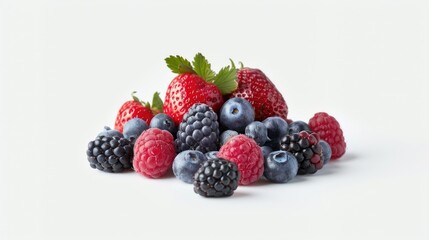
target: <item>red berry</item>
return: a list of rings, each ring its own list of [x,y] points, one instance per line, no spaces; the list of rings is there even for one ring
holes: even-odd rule
[[[262,175],[264,171],[264,160],[263,155],[261,149],[254,140],[244,135],[238,135],[233,137],[226,143],[221,147],[217,156],[236,163],[241,176],[239,182],[240,185],[248,185],[258,180]]]
[[[168,131],[155,128],[150,128],[142,133],[135,143],[134,148],[134,153],[133,166],[135,171],[147,177],[154,178],[159,178],[166,174],[169,169],[171,169],[173,161],[176,155],[175,149],[174,140],[173,136]]]
[[[327,142],[330,146],[332,150],[332,154],[331,159],[337,159],[341,157],[345,153],[346,149],[346,143],[344,139],[343,132],[337,120],[333,117],[324,112],[319,112],[314,115],[309,121],[309,125],[311,129],[319,135],[321,139]]]
[[[231,95],[231,97],[240,97],[249,101],[255,109],[255,120],[262,121],[269,117],[278,116],[287,121],[288,107],[282,95],[271,81],[261,70],[249,68],[241,68],[237,74],[238,87]]]

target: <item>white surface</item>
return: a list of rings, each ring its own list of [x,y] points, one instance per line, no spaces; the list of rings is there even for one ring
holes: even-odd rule
[[[263,1],[151,1],[4,1],[0,2],[0,82],[1,111],[0,218],[0,239],[75,239],[79,237],[99,239],[260,239],[267,237],[282,239],[428,239],[429,205],[428,143],[429,17],[429,4],[424,1]],[[340,161],[330,164],[314,176],[299,177],[293,182],[282,185],[259,184],[239,188],[233,197],[224,199],[205,199],[193,193],[192,187],[170,177],[158,180],[150,180],[133,173],[109,174],[90,169],[85,156],[86,144],[106,125],[113,125],[116,112],[132,91],[137,89],[146,101],[156,89],[164,96],[167,85],[174,75],[166,68],[163,59],[172,53],[191,57],[199,51],[206,55],[216,69],[227,63],[229,58],[263,70],[285,95],[292,119],[308,120],[315,112],[325,111],[335,116],[342,125],[348,145],[348,152]]]

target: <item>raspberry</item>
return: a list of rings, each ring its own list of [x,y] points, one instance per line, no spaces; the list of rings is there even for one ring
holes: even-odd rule
[[[298,162],[299,165],[298,174],[302,175],[305,174],[313,174],[323,167],[323,161],[322,148],[319,142],[319,137],[317,133],[305,131],[301,131],[301,132],[285,136],[280,142],[280,146],[281,150],[287,151],[293,154]]]
[[[173,161],[176,155],[173,136],[168,131],[155,128],[151,128],[143,132],[136,141],[134,147],[134,153],[133,166],[136,172],[148,177],[153,178],[159,178],[164,175],[165,175],[168,170],[171,169]]]
[[[332,160],[340,158],[345,152],[346,148],[346,143],[343,134],[343,132],[337,120],[333,117],[324,112],[319,112],[314,115],[309,121],[309,125],[311,129],[319,135],[321,139],[327,142],[330,146],[332,150],[332,154],[331,158]]]
[[[262,175],[264,171],[264,160],[261,148],[257,144],[254,140],[244,135],[239,135],[233,137],[221,147],[217,156],[220,158],[224,158],[237,164],[240,175],[241,176],[239,182],[240,185],[247,185],[252,183],[258,180]]]

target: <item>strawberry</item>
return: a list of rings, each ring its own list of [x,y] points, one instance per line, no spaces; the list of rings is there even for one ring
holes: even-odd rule
[[[163,104],[158,92],[153,95],[153,99],[152,106],[148,103],[139,100],[139,98],[134,95],[137,92],[133,91],[132,96],[133,100],[129,100],[122,105],[118,112],[115,123],[115,129],[123,133],[123,127],[126,122],[134,118],[139,118],[145,121],[149,125],[151,120],[156,113],[162,112],[162,104]]]
[[[241,67],[237,73],[238,88],[229,97],[240,97],[249,101],[255,109],[255,120],[260,121],[272,116],[278,116],[287,121],[288,107],[282,95],[266,75],[260,69],[246,68]]]
[[[217,113],[224,102],[223,95],[231,93],[237,88],[236,76],[237,68],[228,66],[223,68],[216,74],[211,68],[211,66],[202,54],[197,53],[192,64],[187,60],[180,56],[170,56],[165,59],[167,65],[173,72],[179,74],[170,83],[167,90],[163,108],[165,113],[171,116],[177,126],[182,120],[184,115],[192,105],[199,103],[203,103],[208,105]]]

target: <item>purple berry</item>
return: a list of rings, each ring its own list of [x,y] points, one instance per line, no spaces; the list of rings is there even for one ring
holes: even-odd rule
[[[122,138],[124,137],[122,133],[107,126],[105,126],[103,131],[98,134],[97,137],[105,136],[106,137],[115,137]]]
[[[264,120],[263,123],[266,127],[267,128],[268,140],[265,145],[267,145],[273,148],[273,150],[278,150],[280,147],[280,142],[281,138],[287,135],[288,131],[288,126],[287,122],[283,119],[279,117],[269,117]]]
[[[222,133],[220,136],[220,146],[224,145],[228,140],[234,136],[240,135],[239,134],[239,133],[235,131],[231,130],[227,130],[223,132]]]
[[[172,167],[174,175],[179,179],[186,183],[193,183],[194,179],[193,178],[196,171],[200,168],[202,163],[208,160],[207,159],[206,157],[202,152],[194,150],[185,150],[187,151],[180,152],[175,158],[173,162],[173,166]]]
[[[208,160],[211,159],[215,159],[219,157],[217,157],[218,151],[211,151],[206,153],[205,154],[205,155]]]
[[[264,176],[270,181],[276,183],[285,183],[289,181],[294,178],[297,174],[298,170],[298,163],[295,157],[290,153],[286,151],[276,151],[270,153],[266,159],[264,165]]]
[[[255,121],[246,126],[245,131],[245,135],[255,140],[258,145],[262,146],[268,139],[267,133],[267,129],[263,123],[258,121]]]
[[[324,165],[329,162],[331,158],[332,152],[330,145],[325,141],[324,140],[320,140],[319,143],[320,144],[322,148],[323,162]]]
[[[227,129],[236,131],[240,133],[243,133],[247,125],[254,121],[255,115],[254,109],[250,103],[246,100],[242,98],[232,98],[227,100],[221,108],[220,113],[220,121],[221,125]]]
[[[262,146],[261,149],[265,160],[267,158],[268,156],[273,150],[271,147],[267,146]]]
[[[311,131],[309,125],[306,123],[302,121],[294,121],[289,125],[288,134],[290,135],[296,133],[298,133],[302,131]]]
[[[149,128],[148,127],[145,121],[139,118],[133,118],[125,123],[123,130],[124,137],[128,139],[135,138],[133,139],[137,139],[143,131],[147,130]]]
[[[160,129],[169,131],[173,136],[175,136],[177,131],[177,128],[174,122],[170,116],[164,113],[158,113],[160,114],[156,114],[152,119],[150,123],[150,128],[158,128]]]

